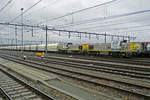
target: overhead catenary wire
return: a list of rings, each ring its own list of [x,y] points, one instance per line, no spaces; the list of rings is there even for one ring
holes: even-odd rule
[[[129,16],[135,15],[139,14],[146,13],[150,12],[150,9],[146,10],[144,10],[133,12],[127,13],[116,15],[105,17],[106,18],[100,17],[87,20],[80,21],[76,22],[73,23],[74,27],[76,25],[86,24],[87,23],[91,23],[104,20],[112,19],[124,17]],[[55,26],[52,27],[64,27],[62,28],[66,27],[69,27],[73,24],[71,23],[68,24]]]
[[[132,26],[128,27],[115,28],[103,29],[100,29],[102,28],[96,29],[95,30],[99,31],[97,30],[101,30],[98,32],[106,32],[107,30],[107,32],[121,30],[125,30],[129,29],[140,28],[148,26],[149,28],[150,24],[147,24],[143,25],[139,25],[130,27]],[[91,29],[89,27],[88,31]],[[94,31],[94,29],[93,29],[90,30]]]
[[[107,30],[107,31],[118,30],[129,29],[134,28],[138,28],[148,26],[150,26],[150,24],[146,25],[148,24],[144,25],[142,25],[130,27],[119,28],[115,28]],[[106,31],[105,29],[104,32]],[[89,29],[90,29],[90,28],[89,27]],[[102,32],[102,31],[101,30],[101,32]]]
[[[67,16],[72,15],[76,13],[77,13],[87,10],[92,9],[97,7],[102,6],[109,4],[110,4],[117,1],[118,0],[113,0],[111,1],[110,1],[100,4],[90,7],[78,10],[71,13],[67,13],[67,14],[54,18],[50,19],[47,19],[47,22],[59,19]],[[36,23],[38,24],[42,24],[44,22],[38,22],[40,23]]]
[[[11,20],[5,23],[10,23],[17,19],[18,18],[23,14],[24,14],[30,10],[31,9],[42,1],[43,0],[40,0],[34,4],[26,10]],[[4,29],[5,28],[1,28],[0,30]]]
[[[138,32],[142,32],[140,31],[144,32],[142,31],[148,31],[149,33],[150,29],[150,28],[148,29],[140,29],[136,30],[124,31],[120,31],[123,33],[129,33]]]
[[[74,25],[74,23],[76,24],[76,22],[73,23],[71,24]],[[106,18],[105,17],[105,19],[106,19]],[[96,21],[96,20],[95,19],[95,21]],[[81,22],[82,22],[82,21],[81,20]],[[113,23],[113,25],[114,25],[114,24]],[[102,27],[103,27],[103,26],[102,25]],[[105,26],[104,25],[104,27],[105,27]],[[119,31],[119,28],[118,29]]]
[[[28,27],[33,28],[31,27],[35,28],[33,27],[38,28],[39,28],[43,30],[53,31],[60,32],[72,33],[73,35],[73,33],[76,34],[77,33],[82,34],[95,35],[107,36],[105,35],[109,36],[120,37],[124,37],[134,39],[137,37],[124,36],[122,35],[114,35],[103,33],[102,34],[90,32],[85,32],[77,31],[63,30],[51,28],[49,28],[46,26],[47,27],[42,26],[38,26],[28,25],[23,24],[23,26]],[[16,26],[22,26],[21,24],[5,23],[0,23],[1,25],[5,25]]]
[[[89,30],[98,28],[99,29],[104,28],[110,26],[114,26],[119,25],[126,24],[134,22],[145,21],[150,20],[148,19],[144,19],[140,20],[135,20],[123,22],[110,24],[106,25],[99,25],[90,27],[80,28],[76,28],[79,30],[87,30],[88,29]],[[140,26],[139,27],[149,26],[149,23],[148,25],[145,25],[143,26],[144,25]],[[136,27],[129,27],[132,28],[138,28]],[[122,29],[121,27],[120,29]],[[118,27],[118,29],[119,29],[119,28]]]
[[[52,5],[58,1],[60,0],[53,0],[52,2],[47,5],[43,7],[30,12],[30,13],[29,13],[24,17],[27,17],[31,14],[36,13],[34,12],[39,12],[41,9],[43,12],[43,9],[47,8],[48,5],[48,7]]]
[[[40,0],[27,9],[21,14],[20,14],[8,22],[8,23],[12,22],[22,15],[23,14],[24,14],[30,10],[31,9],[42,1],[43,0]]]
[[[0,9],[0,13],[1,12],[14,0],[10,0]]]

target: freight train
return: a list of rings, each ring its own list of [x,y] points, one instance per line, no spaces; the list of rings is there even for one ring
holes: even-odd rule
[[[99,56],[102,55],[119,56],[127,57],[134,56],[139,56],[150,55],[150,42],[136,42],[118,41],[114,41],[110,43],[105,43],[87,44],[76,44],[68,43],[67,45],[59,44],[61,43],[52,44],[48,44],[47,47],[47,51],[50,52],[60,53],[73,54],[78,54],[95,55]],[[0,47],[0,49],[11,50],[17,50],[21,51],[22,50],[26,51],[39,52],[44,52],[45,50],[45,45],[43,44],[41,45],[26,45],[22,47],[23,46],[6,46]]]

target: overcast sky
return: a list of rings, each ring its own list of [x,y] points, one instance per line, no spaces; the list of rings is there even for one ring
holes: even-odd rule
[[[107,19],[108,17],[117,15],[121,15],[126,13],[135,12],[143,10],[149,10],[150,8],[149,3],[150,5],[150,0],[96,0],[43,0],[23,15],[25,25],[26,24],[36,25],[38,24],[42,25],[46,25],[59,29],[74,30],[79,31],[92,32],[96,32],[100,34],[105,32],[109,34],[126,35],[135,36],[138,38],[134,41],[150,41],[150,25],[149,27],[150,21],[150,12],[133,15],[128,16],[109,19]],[[12,0],[13,1],[9,4],[8,5],[8,6],[2,10],[0,10],[0,22],[10,22],[10,21],[21,13],[21,8],[24,8],[24,12],[26,10],[40,0]],[[68,38],[67,34],[61,33],[60,37],[59,35],[58,37],[58,32],[49,32],[49,41],[65,41],[70,42],[74,41],[80,43],[100,42],[104,42],[104,37],[98,37],[92,36],[92,39],[89,40],[88,36],[85,35],[84,34],[80,40],[77,33],[77,35],[71,35],[71,38]],[[34,29],[34,37],[31,36],[31,28],[25,28],[24,33],[24,37],[26,41],[37,40],[44,41],[45,38],[44,31],[38,29]],[[1,30],[0,34],[1,38],[15,38],[14,35],[14,27],[9,26],[9,27],[0,26],[0,30]],[[104,3],[111,1],[116,1],[109,4],[101,6],[88,10],[84,11],[71,15],[55,20],[51,20],[51,19],[59,17],[66,14],[71,13],[78,10]],[[0,9],[5,6],[7,2],[11,0],[1,0],[0,7]],[[21,19],[20,17],[15,20],[11,23],[21,23]],[[21,33],[19,26],[18,29],[18,39],[20,39]],[[91,20],[93,19],[97,19],[98,20],[94,21],[87,22],[87,20]],[[111,36],[108,40],[109,41],[111,40]],[[3,34],[7,34],[8,35],[3,35]],[[65,36],[62,35],[67,35]]]

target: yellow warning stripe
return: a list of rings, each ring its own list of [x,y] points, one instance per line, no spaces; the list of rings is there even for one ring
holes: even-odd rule
[[[79,51],[79,49],[66,49],[69,51]]]
[[[109,52],[113,50],[96,50],[92,49],[94,50],[87,50],[90,51],[98,51]]]

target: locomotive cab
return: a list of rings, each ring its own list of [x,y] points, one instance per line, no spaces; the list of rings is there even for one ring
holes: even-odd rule
[[[122,40],[124,41],[112,41],[111,46],[111,50],[110,55],[114,56],[118,56],[121,57],[121,56],[125,57],[129,57],[130,55],[130,51],[128,47],[128,44],[126,40]]]
[[[88,52],[88,47],[89,49],[88,44],[81,44],[83,45],[79,47],[81,51],[82,54],[87,54]]]

